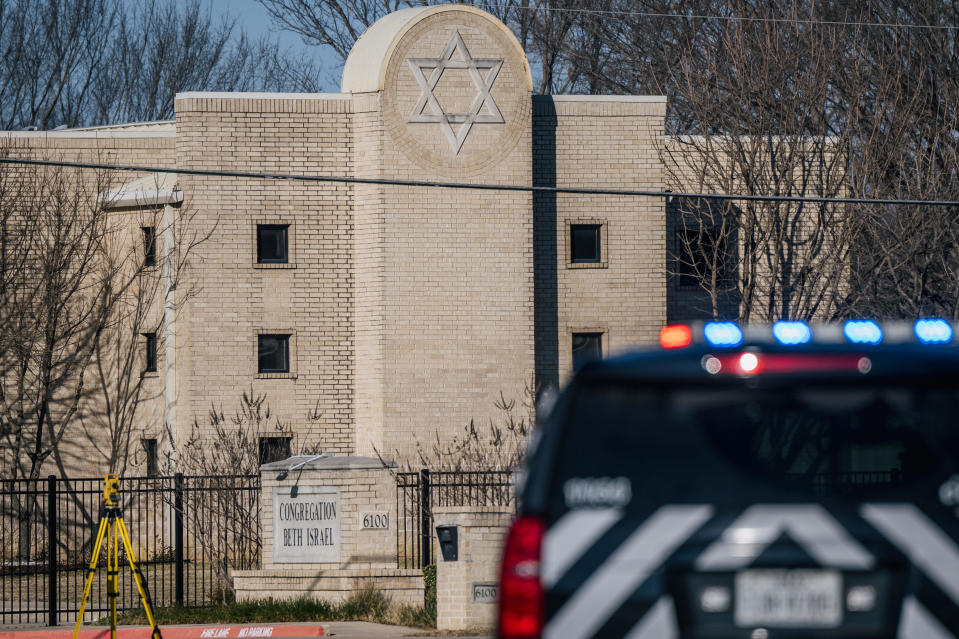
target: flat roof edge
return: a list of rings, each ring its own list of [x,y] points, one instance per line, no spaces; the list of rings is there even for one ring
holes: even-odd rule
[[[227,99],[271,99],[294,100],[352,100],[352,94],[348,93],[281,93],[259,92],[213,92],[191,91],[176,94],[175,100],[204,98]]]
[[[533,99],[546,101],[551,100],[554,102],[611,102],[634,103],[663,103],[667,102],[666,96],[654,95],[640,95],[636,96],[632,95],[532,95]]]
[[[93,130],[87,129],[85,130],[37,131],[0,131],[0,135],[9,138],[32,138],[36,139],[49,138],[85,138],[89,139],[120,138],[176,138],[176,131],[164,131],[135,130],[97,129]]]

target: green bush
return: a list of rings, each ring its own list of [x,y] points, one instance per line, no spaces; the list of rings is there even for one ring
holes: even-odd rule
[[[431,564],[423,567],[424,589],[424,608],[427,613],[432,615],[435,623],[437,600],[436,564]]]

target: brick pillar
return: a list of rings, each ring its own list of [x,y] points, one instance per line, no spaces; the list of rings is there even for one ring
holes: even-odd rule
[[[437,547],[437,630],[492,629],[495,624],[496,605],[498,597],[498,575],[505,535],[514,514],[512,507],[434,507],[434,522],[436,526],[457,526],[458,546],[458,560],[446,562]]]

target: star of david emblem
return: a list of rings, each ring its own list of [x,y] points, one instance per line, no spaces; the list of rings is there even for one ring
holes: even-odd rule
[[[458,30],[453,33],[442,55],[437,58],[408,58],[407,62],[421,90],[421,94],[413,108],[409,123],[439,123],[454,153],[458,154],[474,124],[505,123],[504,118],[490,92],[503,63],[504,59],[473,59]],[[464,70],[468,72],[477,93],[467,113],[446,113],[433,93],[446,69]],[[460,53],[461,60],[453,60],[455,53]],[[460,125],[454,132],[453,125]],[[426,70],[431,70],[427,78]]]

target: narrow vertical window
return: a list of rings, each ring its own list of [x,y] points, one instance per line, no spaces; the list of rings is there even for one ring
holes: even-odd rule
[[[141,227],[143,237],[144,249],[144,266],[156,266],[156,240],[155,227],[151,226]]]
[[[602,358],[602,333],[572,333],[572,360],[574,372],[579,370],[588,363]]]
[[[143,439],[141,442],[145,456],[146,468],[146,475],[152,477],[158,475],[157,439]]]
[[[144,333],[145,343],[145,363],[144,372],[157,372],[157,348],[156,333]]]
[[[288,231],[290,225],[273,225],[259,224],[257,228],[257,263],[272,263],[285,264],[289,262]]]

